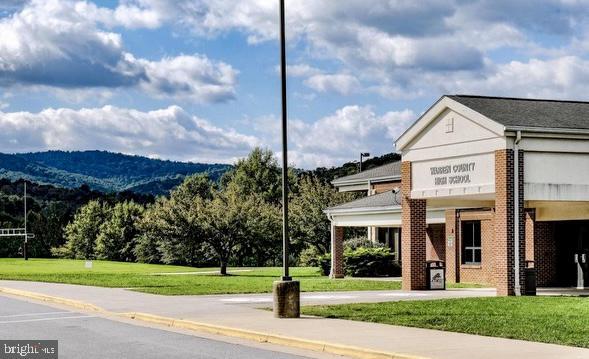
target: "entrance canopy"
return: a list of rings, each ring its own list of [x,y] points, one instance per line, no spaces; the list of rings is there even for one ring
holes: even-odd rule
[[[393,190],[366,197],[329,208],[324,211],[329,218],[334,226],[341,227],[401,227],[401,200],[399,191]],[[440,208],[427,211],[427,224],[445,223],[445,210]]]

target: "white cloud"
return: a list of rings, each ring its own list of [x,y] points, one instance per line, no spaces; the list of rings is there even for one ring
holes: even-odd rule
[[[402,0],[353,0],[331,1],[300,0],[287,3],[287,34],[291,43],[304,50],[307,64],[316,59],[334,61],[338,70],[319,70],[310,65],[295,65],[288,68],[291,76],[306,78],[306,84],[319,91],[334,90],[334,75],[353,74],[366,90],[387,98],[413,98],[427,96],[432,97],[447,89],[454,89],[458,92],[495,90],[499,87],[489,85],[516,64],[504,63],[512,54],[526,67],[532,67],[527,58],[538,57],[541,62],[558,62],[563,66],[575,66],[565,58],[574,55],[585,59],[588,54],[589,9],[585,1],[569,0],[479,0],[466,2],[457,0],[428,0],[424,1]],[[238,31],[247,35],[249,43],[277,40],[277,2],[262,0],[181,0],[173,2],[162,0],[137,0],[132,2],[144,8],[158,9],[170,21],[174,21],[201,36],[212,37],[230,31]],[[559,92],[559,84],[547,77],[536,76],[534,85],[547,87],[555,86],[550,93]],[[511,93],[510,81],[506,82],[500,93]],[[344,87],[344,93],[349,93],[350,87]],[[522,93],[521,89],[514,88],[513,92]]]
[[[204,55],[182,55],[155,61],[137,58],[125,50],[121,35],[101,28],[98,24],[125,24],[129,26],[159,26],[159,17],[149,15],[154,10],[130,10],[123,5],[114,11],[85,1],[34,0],[12,16],[0,19],[0,85],[7,87],[15,85],[48,86],[65,89],[70,88],[105,88],[132,87],[144,89],[148,93],[157,97],[184,98],[203,103],[222,102],[233,98],[237,81],[237,71],[226,63],[210,60]],[[126,11],[126,15],[116,15]]]
[[[532,59],[525,62],[514,61],[504,64],[493,66],[489,72],[480,76],[467,76],[453,79],[453,81],[440,77],[429,77],[430,83],[435,84],[447,92],[457,92],[477,94],[488,94],[519,97],[538,98],[570,99],[589,100],[589,60],[585,60],[575,56],[568,56],[550,60]]]
[[[75,110],[63,108],[59,109],[47,109],[38,113],[22,112],[5,113],[0,111],[0,152],[38,151],[55,149],[72,150],[97,149],[180,160],[187,160],[203,162],[232,162],[237,157],[244,156],[259,142],[255,137],[244,135],[230,129],[219,128],[208,121],[189,114],[177,106],[146,112],[110,106]]]
[[[348,74],[318,74],[310,77],[303,82],[309,87],[320,92],[335,92],[344,95],[348,95],[359,90],[360,86],[360,83],[356,77]]]
[[[405,129],[411,123],[416,119],[416,114],[409,110],[388,112],[382,115],[375,114],[369,107],[361,106],[345,106],[329,116],[320,119],[313,123],[305,123],[301,121],[293,121],[291,128],[291,150],[289,154],[297,165],[309,168],[338,165],[356,158],[359,153],[368,151],[376,154],[391,153],[394,149],[393,142]]]
[[[214,62],[202,55],[187,56],[183,55],[171,58],[165,58],[159,61],[137,60],[145,70],[146,80],[142,80],[140,86],[149,93],[158,96],[170,96],[178,98],[186,98],[207,103],[224,101],[234,97],[238,71],[227,64],[222,62]]]
[[[394,151],[394,140],[418,117],[412,110],[393,111],[378,115],[370,107],[364,106],[351,105],[340,108],[332,114],[312,122],[295,119],[289,121],[289,162],[299,167],[306,168],[314,168],[318,166],[324,166],[329,167],[347,162],[356,158],[360,152],[368,151],[374,154],[382,154]],[[262,143],[270,145],[279,152],[280,146],[280,120],[273,116],[265,116],[250,121],[252,126],[258,133]]]

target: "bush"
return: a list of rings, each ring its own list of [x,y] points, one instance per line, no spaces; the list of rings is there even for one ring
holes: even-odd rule
[[[344,247],[345,249],[354,250],[361,248],[381,248],[385,247],[383,243],[370,241],[367,237],[363,236],[364,237],[357,237],[349,239],[344,241]]]
[[[298,260],[298,265],[303,266],[311,267],[315,267],[319,266],[319,257],[322,255],[316,247],[308,247],[303,250],[300,253]]]
[[[344,255],[345,271],[347,276],[358,277],[394,276],[401,276],[401,269],[399,263],[395,261],[393,255],[388,248],[365,248],[361,247],[355,250],[346,249]]]
[[[331,254],[324,254],[326,255],[321,255],[317,257],[318,259],[318,263],[321,274],[321,275],[326,276],[330,275],[331,263]]]

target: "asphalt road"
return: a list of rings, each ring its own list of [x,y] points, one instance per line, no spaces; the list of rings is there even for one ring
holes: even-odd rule
[[[127,358],[131,359],[170,358],[213,358],[292,359],[304,357],[237,344],[230,343],[154,328],[139,326],[95,316],[91,314],[74,312],[0,296],[0,339],[31,340],[59,340],[59,358],[83,359],[104,358]]]

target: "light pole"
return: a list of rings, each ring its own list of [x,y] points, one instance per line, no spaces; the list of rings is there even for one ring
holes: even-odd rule
[[[281,78],[282,125],[282,193],[283,215],[283,275],[280,281],[275,281],[273,285],[274,308],[274,316],[281,318],[298,318],[300,315],[300,283],[297,281],[293,281],[289,274],[289,237],[288,214],[288,153],[287,120],[286,57],[285,14],[285,0],[279,0],[280,34],[280,56]]]
[[[363,160],[364,157],[370,157],[370,153],[366,152],[362,152],[364,153],[360,153],[360,157],[359,172],[362,172],[362,168]]]

